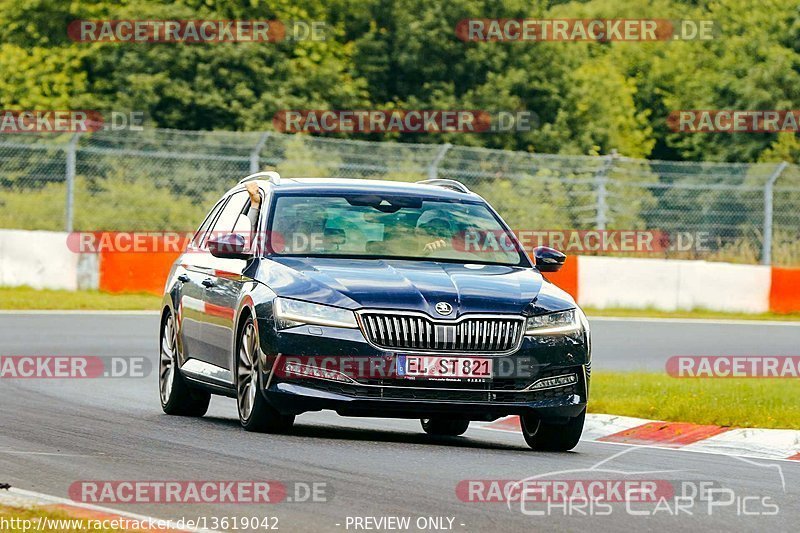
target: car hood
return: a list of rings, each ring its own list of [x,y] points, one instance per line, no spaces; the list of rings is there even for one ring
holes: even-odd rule
[[[575,302],[565,293],[544,280],[536,269],[498,265],[465,264],[433,261],[282,257],[265,260],[259,268],[258,279],[270,287],[277,295],[352,309],[365,308],[398,309],[421,311],[433,316],[440,316],[433,307],[440,302],[446,302],[454,308],[447,318],[454,318],[467,313],[485,313],[532,314],[573,307]]]

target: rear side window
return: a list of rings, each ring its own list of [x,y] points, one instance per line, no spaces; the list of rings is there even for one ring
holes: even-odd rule
[[[214,206],[205,219],[195,234],[192,240],[192,245],[196,247],[200,247],[204,237],[213,222],[222,208],[225,202],[221,200]]]
[[[234,232],[234,228],[241,225],[246,221],[239,218],[247,219],[246,210],[249,205],[249,196],[246,191],[240,191],[231,195],[229,200],[216,220],[210,233],[215,237],[219,237]],[[249,228],[249,220],[247,220],[247,228]],[[204,244],[209,239],[204,239],[203,246]]]

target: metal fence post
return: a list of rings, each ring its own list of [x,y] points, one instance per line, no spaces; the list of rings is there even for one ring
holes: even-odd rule
[[[766,265],[770,265],[772,256],[773,225],[773,191],[775,183],[788,165],[787,161],[782,161],[768,179],[764,188],[764,215],[763,228],[762,247],[761,264]]]
[[[438,171],[439,165],[449,149],[453,146],[449,143],[444,143],[440,148],[433,160],[428,168],[428,179],[436,179],[438,176]]]
[[[260,169],[260,152],[270,134],[269,132],[263,132],[258,142],[255,146],[250,155],[250,173],[257,173]]]
[[[596,210],[597,212],[595,225],[595,229],[601,230],[605,230],[608,220],[608,213],[607,190],[606,186],[608,179],[608,174],[613,166],[615,161],[618,156],[616,149],[613,149],[609,155],[605,157],[605,162],[600,170],[595,176],[595,181],[597,193]]]
[[[76,165],[77,145],[81,135],[80,133],[75,133],[71,137],[66,149],[66,232],[71,233],[73,230],[74,208],[74,189],[76,174]]]

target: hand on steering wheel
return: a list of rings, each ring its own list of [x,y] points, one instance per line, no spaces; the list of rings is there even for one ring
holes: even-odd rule
[[[426,244],[422,251],[427,254],[431,253],[431,252],[445,248],[447,245],[447,241],[443,239],[439,239]]]

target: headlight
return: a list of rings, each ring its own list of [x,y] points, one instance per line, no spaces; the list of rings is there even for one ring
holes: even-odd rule
[[[541,335],[564,334],[580,330],[583,325],[575,309],[530,317],[527,319],[525,335]]]
[[[307,324],[351,328],[357,328],[358,326],[353,312],[345,309],[296,300],[276,298],[274,302],[274,313],[277,329],[284,329],[300,325]]]

